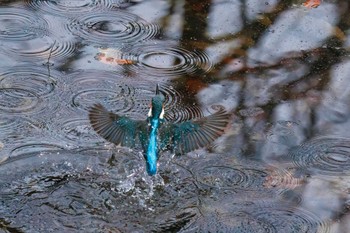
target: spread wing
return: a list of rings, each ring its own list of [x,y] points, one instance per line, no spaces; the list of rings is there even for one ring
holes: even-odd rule
[[[89,116],[90,122],[93,128],[97,133],[108,141],[118,145],[124,146],[132,148],[135,147],[137,135],[139,134],[143,135],[143,132],[146,127],[145,122],[133,120],[127,117],[117,115],[113,113],[106,110],[103,105],[99,104],[95,104],[89,111]]]
[[[222,109],[217,112],[209,116],[201,118],[174,124],[169,123],[165,123],[160,130],[159,134],[161,143],[161,149],[169,149],[173,150],[177,154],[183,154],[208,145],[221,135],[223,134],[226,127],[229,121],[230,115]]]

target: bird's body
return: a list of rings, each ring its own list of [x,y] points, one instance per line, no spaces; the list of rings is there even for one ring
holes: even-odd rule
[[[154,175],[157,171],[157,163],[159,156],[159,152],[163,150],[169,149],[173,151],[177,154],[182,154],[205,146],[213,141],[223,133],[230,115],[221,110],[207,117],[187,121],[180,123],[173,123],[164,121],[164,96],[160,93],[157,85],[156,95],[152,99],[151,107],[146,121],[141,121],[135,120],[109,112],[100,104],[96,104],[90,109],[89,116],[91,124],[95,131],[101,136],[107,140],[118,145],[134,148],[140,143],[143,150],[143,154],[146,161],[146,169],[149,175]]]
[[[157,169],[156,168],[157,161],[158,157],[158,148],[157,137],[159,125],[160,123],[158,119],[151,119],[151,132],[150,132],[148,144],[146,152],[146,159],[147,163],[148,171],[151,175],[155,174]]]

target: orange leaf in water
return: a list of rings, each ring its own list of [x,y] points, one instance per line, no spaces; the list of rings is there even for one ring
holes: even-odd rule
[[[303,5],[304,6],[308,8],[316,8],[321,4],[321,0],[308,0],[304,2]]]
[[[114,60],[117,64],[122,65],[129,65],[134,63],[134,61],[133,60],[123,59],[116,59]]]
[[[136,63],[134,62],[136,61],[122,58],[123,54],[122,52],[116,49],[106,48],[108,49],[99,49],[99,53],[95,56],[95,59],[105,64],[114,65],[112,64],[124,65],[128,65]]]

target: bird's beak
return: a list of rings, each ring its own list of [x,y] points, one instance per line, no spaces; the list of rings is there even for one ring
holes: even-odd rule
[[[157,84],[156,87],[156,95],[160,94],[159,89],[159,84]]]

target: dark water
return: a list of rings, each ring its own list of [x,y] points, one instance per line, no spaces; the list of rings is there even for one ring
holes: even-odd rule
[[[350,164],[350,106],[349,20],[350,2],[343,0],[325,0],[316,8],[303,6],[304,1],[250,0],[205,1],[57,0],[0,1],[0,232],[309,232],[350,232],[349,216]],[[159,160],[159,174],[152,178],[147,175],[141,151],[117,147],[103,140],[92,130],[87,117],[87,111],[91,105],[100,102],[113,112],[144,120],[157,83],[166,98],[167,120],[179,122],[213,113],[221,106],[232,112],[232,120],[226,133],[207,148],[180,156],[164,153]]]

